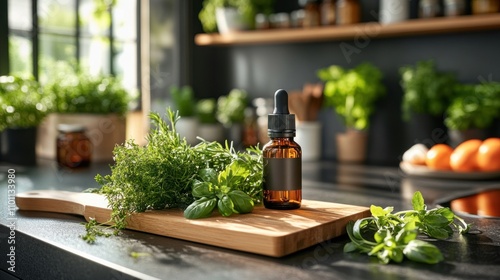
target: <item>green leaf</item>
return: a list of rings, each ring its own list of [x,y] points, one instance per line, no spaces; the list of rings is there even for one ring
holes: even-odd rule
[[[252,198],[248,195],[242,191],[238,190],[232,190],[228,195],[234,204],[234,209],[235,209],[237,213],[248,213],[252,211],[254,206],[254,204]]]
[[[433,213],[429,213],[428,215],[424,216],[424,218],[423,222],[426,224],[437,227],[444,227],[448,225],[449,225],[450,221],[449,219],[441,215]]]
[[[357,245],[353,242],[349,242],[347,243],[346,243],[343,249],[343,252],[346,253],[353,252],[357,250]]]
[[[431,225],[427,225],[424,230],[425,233],[431,237],[443,240],[448,238],[450,235],[450,231],[446,228],[436,227]]]
[[[414,210],[419,211],[421,210],[425,210],[426,207],[425,206],[423,197],[420,191],[416,191],[413,196],[412,201],[412,205]]]
[[[218,209],[221,214],[226,217],[229,216],[235,212],[234,207],[234,205],[231,199],[227,195],[223,195],[221,199],[218,200]]]
[[[407,246],[403,250],[404,255],[409,259],[413,261],[425,263],[430,264],[434,264],[438,263],[444,259],[444,258],[439,249],[435,246],[427,242],[420,240],[416,239],[409,242]]]
[[[207,182],[204,182],[196,180],[193,184],[192,195],[197,198],[206,197],[213,197],[214,195],[213,191],[210,190],[211,183]]]
[[[214,209],[217,203],[217,199],[216,198],[212,198],[202,197],[191,204],[185,209],[184,214],[185,218],[191,219],[195,219],[202,218],[210,216],[210,215]]]
[[[387,207],[383,209],[383,208],[379,206],[372,205],[371,204],[370,209],[372,216],[377,217],[384,216],[391,213],[393,211],[393,207]]]
[[[200,178],[202,181],[207,182],[217,183],[217,173],[215,169],[211,168],[204,168],[206,169],[201,169],[199,173]]]

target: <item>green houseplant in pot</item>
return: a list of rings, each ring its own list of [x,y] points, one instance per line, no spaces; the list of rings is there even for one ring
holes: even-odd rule
[[[49,94],[45,94],[41,89],[40,84],[31,77],[11,76],[0,76],[0,130],[2,133],[2,153],[6,161],[11,163],[23,165],[36,165],[36,150],[37,128],[48,113],[52,110],[53,104],[53,97]]]
[[[174,106],[175,110],[177,110],[180,117],[181,117],[176,123],[176,131],[181,135],[179,136],[184,137],[189,144],[194,144],[198,142],[197,138],[198,128],[198,120],[196,116],[196,102],[192,88],[189,86],[178,87],[176,86],[170,86],[170,93]]]
[[[366,157],[367,133],[370,123],[370,116],[374,113],[376,105],[376,101],[385,94],[385,88],[382,82],[382,73],[378,68],[369,63],[363,63],[351,69],[345,69],[338,65],[334,65],[318,70],[317,74],[320,79],[325,82],[324,93],[324,105],[333,108],[337,114],[341,117],[346,127],[346,132],[337,135],[337,152],[338,160],[342,162],[363,162]]]
[[[222,142],[224,139],[224,128],[221,123],[217,120],[216,116],[217,110],[217,99],[213,98],[202,99],[196,102],[196,113],[198,120],[199,124],[198,131],[198,136],[205,140],[210,141],[215,141]]]
[[[229,94],[219,97],[217,101],[217,111],[216,116],[218,121],[223,124],[223,125],[226,130],[226,139],[233,142],[236,145],[241,145],[242,143],[243,129],[245,117],[245,110],[249,104],[247,92],[241,89],[232,89]]]
[[[487,83],[473,85],[469,84],[460,84],[455,87],[455,96],[446,110],[444,122],[448,129],[448,133],[450,137],[450,145],[455,146],[466,140],[473,139],[484,139],[488,137],[487,130],[500,115],[500,83],[492,82]]]
[[[440,71],[432,60],[418,61],[415,65],[410,65],[404,66],[399,69],[400,77],[400,84],[403,90],[402,102],[401,107],[403,120],[407,123],[408,132],[406,134],[411,142],[421,141],[417,139],[431,139],[437,143],[442,143],[447,141],[446,128],[443,123],[443,115],[450,102],[456,82],[454,74],[446,72]],[[436,135],[443,135],[443,137],[433,137]]]
[[[54,144],[57,137],[57,128],[59,124],[76,124],[85,126],[87,135],[90,139],[93,147],[92,161],[103,162],[112,161],[114,145],[124,143],[126,136],[126,115],[129,110],[130,106],[137,96],[135,91],[125,89],[122,85],[120,80],[112,76],[100,75],[96,76],[83,72],[71,71],[69,67],[59,65],[60,69],[44,86],[44,91],[52,93],[55,97],[55,110],[40,127],[38,132],[39,138],[37,145],[37,152],[41,157],[55,158],[55,149]]]
[[[200,21],[205,32],[209,33],[218,31],[220,33],[227,33],[240,30],[253,29],[255,24],[255,14],[260,13],[271,14],[274,0],[203,0],[203,7],[199,14]]]

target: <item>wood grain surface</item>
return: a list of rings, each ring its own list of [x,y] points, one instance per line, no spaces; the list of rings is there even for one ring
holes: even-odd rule
[[[149,211],[142,213],[133,214],[127,221],[127,228],[134,230],[242,251],[276,257],[284,256],[341,235],[345,233],[345,227],[348,221],[370,216],[368,207],[307,200],[303,200],[301,209],[294,210],[271,210],[257,205],[252,213],[222,217],[216,210],[210,218],[193,220],[185,219],[182,210],[178,209]],[[42,190],[23,193],[19,193],[16,198],[16,203],[20,210],[54,212],[81,215],[87,220],[93,218],[102,223],[109,221],[111,211],[104,196],[98,194],[48,190]]]

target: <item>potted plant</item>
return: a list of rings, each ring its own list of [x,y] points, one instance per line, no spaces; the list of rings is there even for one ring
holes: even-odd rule
[[[453,87],[456,83],[454,75],[450,73],[441,72],[437,70],[433,61],[430,60],[426,61],[420,61],[414,66],[405,66],[400,68],[401,81],[401,85],[404,91],[402,105],[403,119],[408,121],[413,113],[424,114],[428,114],[434,116],[439,116],[443,114],[448,105],[453,92]]]
[[[196,104],[196,113],[198,120],[199,124],[198,131],[198,136],[205,140],[210,141],[215,141],[222,142],[224,139],[224,129],[221,123],[217,120],[216,116],[217,108],[217,102],[215,98],[200,99]]]
[[[379,98],[385,94],[385,88],[382,82],[382,74],[380,70],[370,63],[363,63],[351,69],[345,69],[339,66],[334,65],[318,70],[317,74],[320,79],[325,82],[324,91],[324,102],[325,106],[333,108],[337,114],[341,117],[347,129],[345,133],[339,133],[336,138],[337,144],[337,156],[339,161],[344,162],[363,162],[366,157],[367,133],[370,123],[370,116],[375,112],[375,103]]]
[[[186,138],[186,141],[190,144],[194,144],[198,142],[197,138],[198,126],[198,120],[196,116],[196,102],[192,88],[189,86],[178,87],[176,86],[171,86],[170,91],[171,97],[174,104],[174,109],[178,111],[178,113],[181,118],[177,121],[176,126],[176,130],[181,136]]]
[[[245,110],[248,105],[248,96],[247,92],[241,89],[232,89],[229,94],[224,96],[220,96],[217,101],[217,112],[216,116],[218,121],[223,124],[226,130],[226,139],[233,142],[237,145],[242,144],[243,126],[245,118]]]
[[[53,103],[52,95],[43,93],[39,84],[33,77],[9,76],[0,76],[0,132],[2,132],[2,152],[4,160],[11,163],[23,165],[36,165],[36,151],[37,127],[52,109]]]
[[[219,31],[221,33],[227,33],[239,30],[253,29],[255,24],[255,15],[258,13],[270,14],[272,10],[274,0],[203,0],[203,7],[199,14],[199,18],[202,24],[204,31],[208,33]]]
[[[126,114],[129,110],[129,106],[136,96],[135,92],[125,89],[122,85],[120,80],[114,77],[102,75],[94,76],[84,72],[75,72],[61,66],[61,71],[55,74],[44,86],[44,91],[52,93],[55,97],[55,112],[49,115],[47,119],[40,127],[38,132],[39,138],[37,145],[37,152],[41,157],[55,158],[56,153],[54,144],[57,137],[57,128],[59,124],[77,124],[85,126],[87,135],[90,139],[93,147],[92,161],[112,161],[114,145],[124,143],[126,136]]]
[[[450,100],[453,95],[453,89],[456,82],[454,74],[438,70],[432,60],[418,61],[415,65],[404,66],[399,69],[400,77],[400,84],[403,90],[402,104],[401,107],[403,120],[408,123],[408,130],[406,134],[411,142],[419,142],[419,139],[427,139],[431,138],[438,143],[446,142],[447,138],[446,133],[446,128],[443,123],[443,115],[450,102]],[[437,134],[442,135],[443,133],[444,137],[431,137]]]
[[[455,86],[455,96],[452,100],[446,111],[444,122],[448,129],[448,133],[450,137],[450,145],[455,146],[466,140],[473,139],[486,139],[488,136],[487,130],[500,115],[500,83],[491,82],[487,83],[473,85],[465,84]]]

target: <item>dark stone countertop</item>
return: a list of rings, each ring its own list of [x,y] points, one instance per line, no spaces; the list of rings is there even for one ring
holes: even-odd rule
[[[7,180],[8,168],[16,168],[16,192],[46,189],[81,191],[90,187],[98,187],[93,178],[98,173],[105,174],[110,172],[107,164],[95,164],[90,168],[78,171],[58,170],[52,161],[43,161],[35,168],[0,166],[0,279],[215,279],[408,279],[497,279],[500,274],[500,219],[465,217],[466,221],[473,224],[471,233],[463,236],[456,234],[446,241],[432,241],[443,253],[445,261],[435,265],[429,265],[405,261],[399,264],[382,265],[370,257],[356,253],[343,253],[342,248],[349,238],[345,235],[281,258],[273,258],[138,232],[126,230],[120,236],[100,239],[93,245],[88,245],[78,236],[84,233],[83,218],[79,216],[51,213],[16,211],[14,220],[9,216]],[[312,162],[303,164],[303,198],[309,199],[368,206],[372,204],[383,206],[394,206],[396,210],[411,209],[410,198],[417,189],[421,191],[429,207],[442,198],[479,189],[500,187],[500,181],[462,181],[410,178],[395,167],[337,165],[331,162]],[[8,242],[12,222],[15,226],[15,273],[7,273],[10,246]],[[130,252],[138,252],[142,255],[137,258],[130,257]]]

